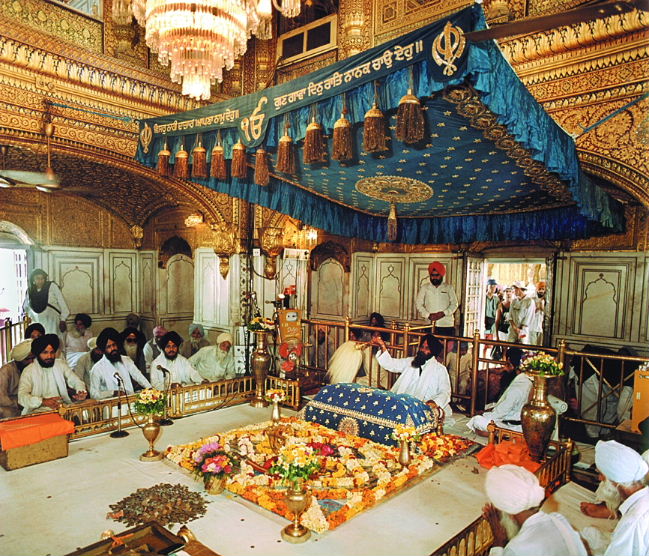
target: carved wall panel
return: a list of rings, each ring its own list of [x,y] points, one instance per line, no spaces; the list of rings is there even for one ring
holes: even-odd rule
[[[376,296],[377,308],[369,312],[379,311],[386,319],[403,318],[403,299],[407,286],[407,277],[405,274],[405,259],[402,257],[394,257],[379,255],[376,260],[376,282],[377,292]]]
[[[282,258],[279,264],[278,281],[277,293],[282,293],[289,286],[295,286],[297,294],[295,308],[301,309],[304,315],[306,315],[308,294],[307,290],[308,286],[308,261],[291,258]]]
[[[159,312],[168,315],[175,315],[189,313],[193,313],[194,297],[193,293],[194,275],[194,263],[192,259],[184,255],[178,255],[171,256],[165,269],[159,269]]]
[[[342,265],[335,259],[329,258],[320,264],[317,271],[312,272],[312,311],[314,317],[327,318],[335,320],[339,320],[344,319],[346,306],[345,299],[345,293],[348,277]]]
[[[138,263],[140,274],[140,312],[146,316],[154,316],[156,311],[155,296],[155,283],[156,261],[156,253],[152,251],[142,252],[141,250],[138,254]]]
[[[107,311],[114,314],[126,314],[140,311],[137,286],[138,282],[136,277],[137,253],[108,252],[109,276],[108,291],[109,293]]]
[[[195,267],[194,288],[195,294],[193,304],[194,320],[208,327],[230,328],[229,309],[230,273],[225,281],[219,272],[219,259],[212,249],[200,248],[195,251]]]
[[[369,317],[370,313],[374,312],[372,302],[373,298],[375,281],[374,276],[374,258],[366,254],[352,254],[352,265],[351,286],[352,292],[351,296],[352,312],[351,316],[355,319],[364,319]]]
[[[69,307],[71,313],[84,312],[96,317],[107,312],[105,303],[109,300],[104,298],[105,286],[103,281],[104,271],[104,258],[102,250],[80,250],[60,248],[55,248],[47,252],[47,266],[44,270],[48,271],[52,279],[58,283]]]

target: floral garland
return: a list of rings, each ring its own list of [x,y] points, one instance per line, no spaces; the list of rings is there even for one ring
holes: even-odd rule
[[[455,435],[439,435],[435,433],[430,433],[423,436],[418,444],[418,449],[439,463],[445,463],[454,458],[462,455],[472,448],[478,446],[477,442]]]
[[[564,374],[563,363],[557,362],[550,354],[540,352],[535,355],[524,360],[521,366],[521,370],[525,372],[535,372],[543,375],[560,376]]]
[[[401,424],[397,424],[393,431],[391,435],[392,439],[399,441],[407,441],[411,440],[418,441],[421,437],[414,426],[410,426]]]
[[[270,331],[274,330],[275,326],[275,322],[273,320],[262,317],[259,314],[250,320],[247,325],[248,331],[255,332],[266,331]]]
[[[277,388],[275,389],[270,389],[266,390],[264,397],[268,402],[276,402],[280,403],[286,400],[287,395],[284,389]]]

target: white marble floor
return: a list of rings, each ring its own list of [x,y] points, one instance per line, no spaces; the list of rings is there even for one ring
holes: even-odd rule
[[[61,555],[97,541],[104,530],[111,529],[119,533],[128,527],[105,518],[110,506],[141,487],[149,487],[162,482],[184,484],[194,491],[203,491],[201,483],[163,462],[143,463],[137,457],[146,449],[146,443],[139,429],[130,429],[128,438],[113,439],[105,435],[73,441],[67,458],[8,472],[0,469],[0,555]],[[457,462],[391,499],[355,517],[335,530],[316,536],[303,545],[291,545],[281,540],[280,531],[288,521],[229,493],[206,497],[209,501],[207,515],[188,524],[200,541],[222,555],[355,555],[428,554],[478,516],[485,499],[482,488],[485,472],[472,457]],[[187,442],[240,426],[269,419],[269,411],[244,405],[177,420],[172,426],[164,428],[157,447]]]

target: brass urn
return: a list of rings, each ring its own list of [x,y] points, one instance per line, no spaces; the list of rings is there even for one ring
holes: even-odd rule
[[[142,430],[144,437],[149,443],[149,450],[142,454],[139,459],[146,462],[153,461],[157,461],[163,459],[163,454],[155,449],[154,445],[160,433],[160,425],[156,419],[156,415],[149,414],[147,417],[147,421]]]
[[[281,532],[282,539],[291,543],[300,543],[304,542],[310,538],[310,530],[300,523],[300,518],[311,502],[311,495],[301,482],[293,485],[293,487],[288,489],[286,496],[286,503],[289,509],[294,514],[293,523],[285,527]]]
[[[255,395],[253,399],[249,404],[253,407],[267,407],[268,403],[264,398],[266,377],[271,363],[271,356],[268,350],[266,342],[266,331],[255,331],[256,341],[256,348],[251,357],[251,365],[255,381]]]
[[[556,417],[556,413],[554,409],[547,400],[547,379],[555,376],[536,373],[531,373],[534,379],[533,390],[533,397],[523,408],[521,414],[521,423],[524,437],[529,449],[531,457],[536,461],[542,461],[553,430],[555,425]]]

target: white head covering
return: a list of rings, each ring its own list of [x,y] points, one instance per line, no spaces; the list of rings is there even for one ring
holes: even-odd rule
[[[217,346],[220,346],[221,343],[226,342],[226,341],[231,343],[229,344],[233,344],[233,338],[231,334],[227,332],[223,332],[217,336],[216,343]]]
[[[499,467],[494,467],[489,470],[486,477],[485,488],[487,496],[496,508],[510,514],[516,514],[528,509],[538,507],[545,497],[545,491],[540,485],[537,477],[529,471],[516,465],[507,464]]]
[[[518,281],[514,281],[512,285],[512,288],[521,288],[519,289],[527,290],[528,288],[524,281],[516,280]]]
[[[91,337],[87,342],[87,346],[90,351],[94,350],[97,346],[97,337]]]
[[[595,462],[598,469],[603,474],[610,480],[616,483],[628,483],[642,480],[649,470],[648,464],[639,453],[629,447],[612,440],[610,441],[598,441],[595,448]]]
[[[31,352],[32,339],[27,339],[15,345],[12,349],[10,355],[11,359],[21,362],[27,358]]]

